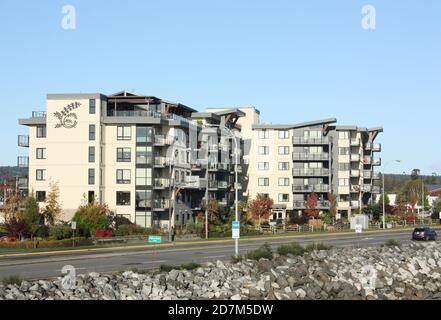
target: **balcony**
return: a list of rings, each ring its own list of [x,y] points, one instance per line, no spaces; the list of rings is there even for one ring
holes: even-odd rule
[[[312,192],[325,193],[329,192],[329,185],[325,184],[319,184],[315,185],[293,185],[293,192],[296,193],[310,193]]]
[[[210,180],[208,184],[208,189],[217,190],[218,188],[218,181],[212,181]]]
[[[365,170],[363,173],[363,177],[366,179],[372,179],[373,175],[372,171],[368,170]]]
[[[157,146],[167,146],[171,145],[175,142],[176,138],[172,136],[159,135],[155,135],[154,138],[154,145]]]
[[[350,203],[351,207],[354,208],[359,208],[360,206],[360,201],[356,200],[357,201],[352,200]]]
[[[312,168],[296,169],[297,168],[293,169],[293,176],[296,177],[312,177],[329,176],[329,169],[327,168]]]
[[[162,190],[167,188],[170,187],[170,180],[165,178],[155,178],[154,181],[154,186],[153,184],[154,189],[158,190]]]
[[[209,164],[208,169],[210,171],[218,171],[220,170],[225,171],[229,171],[231,168],[230,164],[220,163],[211,163],[213,164]]]
[[[355,146],[360,146],[360,140],[358,139],[351,139],[350,144],[352,146],[357,147]]]
[[[293,144],[296,145],[328,145],[329,143],[329,138],[327,137],[313,138],[297,137],[293,137]]]
[[[329,160],[329,153],[315,153],[317,154],[309,153],[293,153],[293,160],[296,161],[325,161]]]
[[[18,138],[18,146],[21,147],[29,147],[29,135],[19,135]]]
[[[191,170],[194,171],[201,171],[202,169],[202,164],[200,163],[194,163],[196,164],[191,164]]]
[[[152,201],[152,207],[153,211],[164,211],[169,209],[170,207],[170,200],[162,200],[156,199]]]
[[[28,188],[28,178],[19,178],[18,181],[18,188],[21,190],[27,190]]]
[[[360,186],[358,185],[352,185],[351,188],[351,193],[356,193],[360,192]]]
[[[17,158],[17,166],[20,168],[29,168],[29,157],[27,156],[20,156],[18,157]]]
[[[366,150],[370,150],[374,152],[381,152],[382,146],[381,148],[381,144],[367,143],[365,147]]]
[[[330,202],[325,200],[321,200],[317,201],[317,208],[320,209],[329,209],[330,207]],[[307,201],[294,201],[293,204],[293,208],[296,209],[305,209],[307,204]]]
[[[46,118],[47,114],[45,111],[32,111],[32,118]]]
[[[380,173],[376,172],[373,172],[372,175],[372,179],[377,180],[379,180],[381,178]]]
[[[370,193],[371,191],[372,193],[372,185],[362,185],[361,187],[361,191]]]
[[[227,181],[218,181],[218,188],[221,189],[227,189],[229,184],[228,183]]]
[[[372,165],[375,166],[381,166],[381,162],[382,164],[381,158],[377,159],[373,159],[372,161]]]
[[[375,194],[380,194],[381,192],[381,188],[378,186],[373,186],[372,189],[372,193]]]
[[[171,159],[166,157],[155,157],[154,160],[154,167],[159,168],[163,168],[170,165],[171,163]]]
[[[351,174],[350,172],[351,177],[360,177],[360,171],[358,170],[351,170]]]
[[[358,154],[352,154],[351,157],[351,162],[359,162],[360,160],[360,155]]]
[[[242,171],[242,167],[241,165],[237,165],[237,171],[238,173],[242,173],[243,169]],[[231,172],[234,173],[236,169],[235,169],[236,167],[233,163],[231,166]]]

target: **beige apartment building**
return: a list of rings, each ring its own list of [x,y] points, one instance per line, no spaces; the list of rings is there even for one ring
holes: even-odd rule
[[[29,127],[29,134],[19,136],[19,145],[29,148],[29,156],[18,156],[18,166],[29,168],[27,187],[40,203],[44,202],[52,183],[58,184],[64,220],[70,220],[80,204],[95,201],[105,203],[114,214],[126,217],[141,226],[166,228],[177,223],[185,223],[196,215],[205,204],[206,198],[218,200],[221,205],[232,206],[234,202],[234,167],[232,157],[232,139],[219,133],[223,127],[231,131],[240,131],[236,121],[244,115],[240,110],[231,110],[217,113],[213,112],[201,113],[187,106],[153,97],[124,92],[108,96],[101,94],[47,94],[47,110],[43,112],[33,112],[32,117],[18,120],[20,124]]]

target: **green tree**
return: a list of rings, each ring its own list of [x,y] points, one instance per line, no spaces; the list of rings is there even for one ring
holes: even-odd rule
[[[385,194],[385,204],[386,206],[390,205],[390,200],[388,194]],[[383,206],[383,195],[381,194],[379,199],[378,204],[382,209]]]
[[[96,230],[109,229],[109,222],[108,215],[110,212],[107,206],[102,204],[99,204],[95,202],[90,203],[86,204],[79,207],[72,220],[77,222],[77,227],[79,231],[81,236],[89,237],[94,234],[95,234]]]
[[[441,197],[437,199],[433,204],[433,211],[437,213],[441,214]]]
[[[59,216],[61,212],[61,207],[59,203],[59,188],[58,183],[54,183],[50,182],[50,191],[46,197],[45,208],[43,213],[45,220],[49,225],[53,226],[59,217]]]
[[[38,204],[35,198],[31,196],[29,196],[26,200],[24,213],[23,215],[23,219],[28,227],[28,230],[32,238],[33,237],[34,237],[40,227],[41,223],[41,217]]]
[[[413,169],[411,173],[411,180],[416,180],[420,178],[420,173],[421,173],[420,169]]]

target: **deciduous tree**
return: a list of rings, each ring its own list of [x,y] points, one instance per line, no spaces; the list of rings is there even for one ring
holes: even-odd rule
[[[305,213],[311,218],[315,218],[314,219],[318,217],[320,211],[319,210],[317,207],[318,205],[318,200],[317,196],[313,191],[307,198]]]
[[[56,183],[50,182],[50,191],[46,197],[45,208],[43,212],[43,215],[47,223],[53,226],[59,217],[59,216],[61,212],[61,207],[59,203],[59,188],[58,183]]]
[[[250,201],[249,207],[252,217],[258,221],[259,228],[260,228],[261,222],[262,219],[267,220],[269,217],[271,213],[271,209],[274,203],[274,202],[271,198],[258,194],[255,200]]]

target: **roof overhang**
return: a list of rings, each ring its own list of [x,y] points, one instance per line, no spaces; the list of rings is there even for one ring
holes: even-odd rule
[[[252,129],[267,129],[284,130],[300,128],[315,126],[323,125],[327,125],[338,122],[336,118],[329,118],[327,119],[319,120],[294,124],[258,124],[252,126]]]

